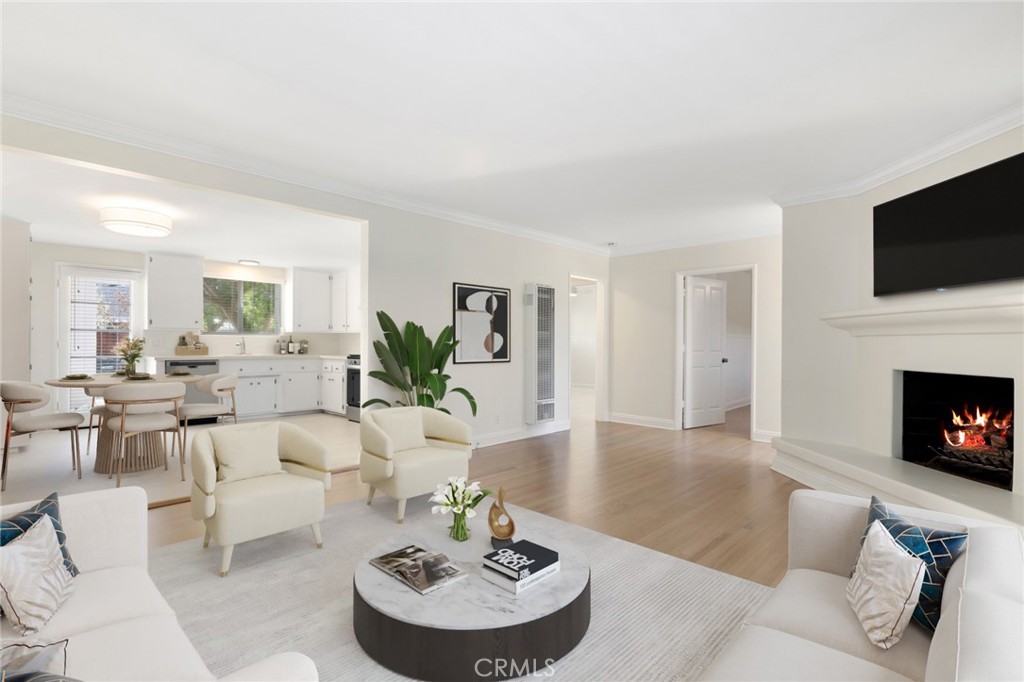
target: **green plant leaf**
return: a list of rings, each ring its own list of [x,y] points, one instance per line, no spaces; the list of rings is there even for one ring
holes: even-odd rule
[[[470,392],[464,388],[456,387],[449,390],[454,393],[459,393],[465,397],[469,403],[473,417],[477,415],[477,404],[476,400]]]
[[[430,374],[426,376],[427,389],[434,398],[436,403],[439,403],[445,396],[447,392],[447,384],[446,377],[436,374]]]
[[[390,316],[385,311],[378,311],[377,316],[378,322],[384,335],[385,341],[393,356],[401,367],[405,367],[408,362],[408,352],[406,348],[401,334],[398,327]]]
[[[412,386],[426,387],[426,377],[430,372],[431,344],[422,327],[409,322],[406,327],[405,340],[409,355],[408,364]]]
[[[405,392],[409,392],[411,387],[402,366],[399,361],[392,353],[390,347],[379,340],[374,340],[373,345],[384,371],[392,380],[391,385]]]
[[[391,403],[380,398],[374,398],[363,402],[360,408],[366,408],[373,405],[378,404],[383,405],[387,407],[391,407]]]
[[[431,408],[435,407],[435,401],[433,397],[428,393],[423,393],[418,396],[418,405]]]
[[[450,415],[451,413],[448,409],[441,407],[439,407],[435,406],[435,409],[442,412]]]
[[[442,329],[434,343],[431,361],[431,368],[440,374],[443,374],[445,366],[454,349],[453,337],[454,331],[452,326],[449,325]]]

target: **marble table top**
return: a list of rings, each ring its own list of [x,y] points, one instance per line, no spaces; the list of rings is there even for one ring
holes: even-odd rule
[[[492,550],[486,512],[489,500],[484,500],[476,517],[467,521],[472,534],[467,542],[456,542],[449,537],[447,527],[451,522],[451,515],[433,516],[434,525],[422,523],[419,529],[400,530],[375,546],[361,558],[355,572],[355,587],[364,600],[374,608],[391,617],[411,624],[441,629],[468,630],[506,627],[532,621],[561,609],[580,595],[590,579],[590,566],[583,553],[567,542],[550,540],[541,526],[545,523],[562,523],[546,517],[535,527],[517,525],[516,539],[526,539],[559,552],[560,571],[517,595],[489,582],[481,576],[483,556]],[[469,573],[467,577],[425,595],[419,593],[369,563],[370,559],[411,544],[444,554],[460,568]]]

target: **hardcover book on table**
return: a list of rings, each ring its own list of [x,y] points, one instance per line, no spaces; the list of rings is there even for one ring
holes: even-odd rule
[[[371,564],[399,580],[421,594],[427,594],[441,587],[466,577],[467,573],[451,563],[444,554],[431,552],[415,545],[410,545],[370,560]]]
[[[554,575],[560,571],[560,563],[556,562],[518,581],[485,565],[481,574],[484,579],[516,595]]]
[[[519,540],[511,545],[486,554],[483,559],[484,566],[501,573],[516,581],[524,580],[534,574],[538,573],[559,562],[559,556],[557,552],[526,540]]]

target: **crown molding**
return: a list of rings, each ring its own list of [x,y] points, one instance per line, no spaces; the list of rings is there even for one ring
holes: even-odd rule
[[[782,234],[781,225],[765,225],[761,227],[716,234],[703,234],[675,240],[620,247],[614,247],[610,249],[612,257],[628,256],[712,244],[772,236]]]
[[[1024,108],[1018,105],[986,120],[957,132],[904,158],[851,181],[806,191],[773,196],[772,200],[780,206],[784,207],[852,196],[860,194],[999,135],[1024,125]]]
[[[418,201],[387,193],[377,192],[319,175],[186,141],[12,95],[4,95],[2,101],[2,115],[7,116],[190,160],[209,164],[252,175],[400,210],[542,242],[562,247],[607,256],[611,255],[609,248],[553,234],[540,230]]]

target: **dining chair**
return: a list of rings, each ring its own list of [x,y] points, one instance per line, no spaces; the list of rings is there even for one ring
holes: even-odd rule
[[[86,456],[90,454],[93,423],[94,416],[96,418],[98,426],[102,426],[104,416],[108,415],[109,411],[104,403],[97,405],[97,398],[102,398],[106,389],[97,387],[85,387],[84,392],[91,400],[88,423]]]
[[[194,384],[197,390],[215,397],[219,400],[215,403],[184,403],[179,410],[179,417],[184,420],[183,441],[187,446],[188,420],[201,418],[231,416],[237,425],[237,417],[235,391],[237,386],[238,376],[232,373],[219,373],[206,376]],[[225,402],[230,398],[230,406]]]
[[[82,414],[69,412],[45,414],[36,416],[20,414],[40,409],[49,403],[51,396],[50,392],[45,386],[29,382],[13,381],[0,382],[0,395],[6,411],[6,420],[2,466],[0,470],[0,491],[6,491],[10,442],[12,437],[47,430],[69,431],[71,436],[72,468],[77,470],[78,480],[82,476],[79,447],[78,426],[85,420]]]
[[[181,480],[185,481],[184,472],[184,456],[178,412],[185,393],[185,384],[180,382],[133,382],[113,386],[105,390],[104,399],[110,413],[105,422],[105,427],[111,430],[116,437],[115,454],[117,477],[116,487],[120,487],[125,455],[126,441],[130,438],[146,434],[169,432],[173,434],[172,447],[177,443],[181,461]],[[165,456],[164,464],[167,471],[168,465]],[[114,474],[112,470],[108,478]]]

